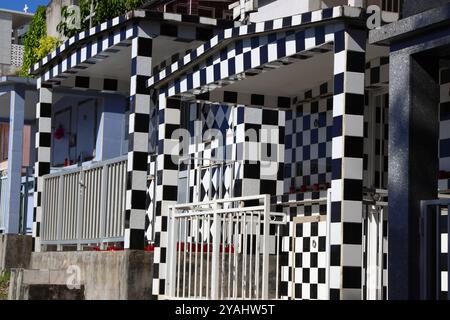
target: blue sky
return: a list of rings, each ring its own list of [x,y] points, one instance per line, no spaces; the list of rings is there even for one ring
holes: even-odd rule
[[[25,4],[27,4],[29,8],[28,12],[35,12],[37,6],[42,5],[46,5],[48,4],[50,0],[0,0],[0,8],[8,9],[12,10],[23,11]]]

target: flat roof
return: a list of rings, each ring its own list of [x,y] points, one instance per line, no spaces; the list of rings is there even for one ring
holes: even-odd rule
[[[12,16],[13,28],[16,28],[31,22],[32,19],[34,15],[33,13],[26,13],[22,11],[18,11],[0,8],[0,13],[8,14]]]
[[[36,79],[32,78],[23,77],[11,76],[0,76],[0,86],[7,85],[9,85],[22,84],[35,86],[36,84]]]

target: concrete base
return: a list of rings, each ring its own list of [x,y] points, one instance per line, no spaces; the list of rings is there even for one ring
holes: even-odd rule
[[[66,276],[65,272],[17,269],[13,269],[11,272],[10,285],[8,295],[8,300],[84,300],[84,286],[73,287],[69,287],[64,283]]]
[[[32,253],[29,270],[12,270],[9,298],[13,300],[26,299],[31,299],[30,290],[39,290],[31,292],[43,292],[43,300],[47,296],[51,296],[57,299],[73,299],[77,298],[89,300],[145,300],[151,298],[151,290],[153,266],[153,253],[138,251],[100,252],[90,251],[88,252],[50,252]],[[70,294],[65,290],[54,286],[63,286],[74,291]],[[83,291],[77,294],[78,289]],[[39,289],[33,288],[37,285]]]
[[[9,235],[0,235],[0,270],[6,269],[17,268],[26,268],[29,266],[32,248],[32,236],[15,235],[11,234]]]

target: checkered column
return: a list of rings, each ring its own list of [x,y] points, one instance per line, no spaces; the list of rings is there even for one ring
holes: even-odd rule
[[[153,298],[161,298],[165,295],[166,279],[166,266],[168,237],[167,233],[168,221],[168,207],[177,203],[178,177],[179,139],[173,136],[173,132],[180,127],[181,114],[180,109],[180,101],[166,98],[166,92],[162,92],[159,96],[158,105],[159,110],[158,117],[158,149],[156,162],[157,170],[156,192],[155,229],[154,273],[153,280]]]
[[[33,224],[33,229],[32,233],[33,241],[33,247],[35,252],[40,252],[41,250],[40,236],[42,216],[42,203],[43,181],[43,176],[50,173],[51,149],[51,126],[52,104],[52,88],[42,85],[40,81],[38,81],[38,100],[36,110],[36,127],[35,146],[36,150],[35,175],[34,201]]]
[[[151,75],[152,65],[152,41],[138,25],[137,28],[137,36],[132,39],[131,60],[130,101],[129,130],[129,145],[127,171],[127,184],[126,201],[125,224],[125,249],[141,250],[144,248],[146,220],[147,216],[146,212],[147,180],[148,165],[149,117],[151,105],[151,99],[150,90],[147,89],[146,82]]]
[[[363,180],[364,94],[365,50],[366,32],[362,30],[346,29],[335,34],[334,77],[333,122],[332,155],[331,220],[330,242],[331,246],[330,259],[330,299],[334,300],[343,299],[361,299],[362,287],[362,214]]]

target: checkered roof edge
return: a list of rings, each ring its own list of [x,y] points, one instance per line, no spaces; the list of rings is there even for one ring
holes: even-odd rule
[[[359,8],[344,6],[335,6],[337,7],[328,8],[277,19],[245,25],[227,29],[219,33],[211,39],[179,60],[153,76],[148,80],[147,84],[149,87],[161,82],[171,75],[200,57],[213,52],[217,49],[227,45],[229,41],[237,38],[265,32],[279,31],[285,29],[301,26],[306,26],[317,23],[344,17],[351,18],[360,18],[363,11]]]
[[[122,25],[125,23],[134,19],[146,19],[154,21],[170,21],[184,23],[193,23],[207,26],[227,28],[236,24],[234,21],[226,20],[221,20],[205,17],[189,15],[161,12],[157,12],[142,10],[135,10],[127,13],[104,22],[87,30],[83,31],[68,39],[64,43],[29,69],[30,74],[36,75],[42,72],[45,67],[53,60],[64,52],[71,52],[75,47],[75,50],[90,38],[108,30]]]

